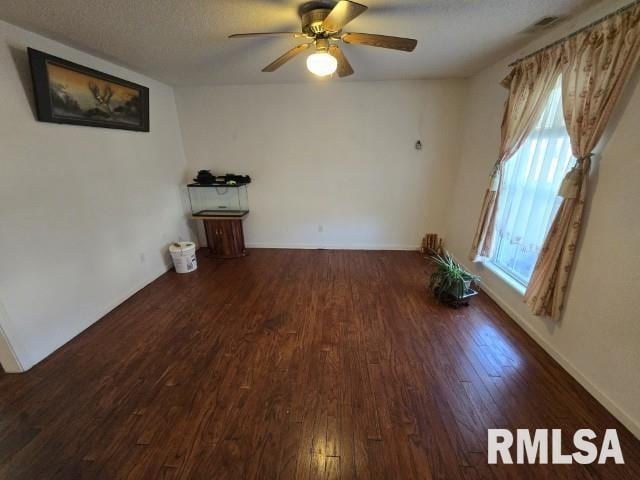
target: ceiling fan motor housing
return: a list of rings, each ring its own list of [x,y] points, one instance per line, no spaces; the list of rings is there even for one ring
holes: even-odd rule
[[[332,10],[323,8],[309,10],[309,11],[301,13],[302,27],[302,31],[307,34],[313,37],[336,33],[338,32],[328,32],[324,30],[323,23],[324,20]]]

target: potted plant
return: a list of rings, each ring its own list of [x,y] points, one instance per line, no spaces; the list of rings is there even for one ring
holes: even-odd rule
[[[458,263],[453,259],[449,253],[446,252],[442,255],[434,255],[429,258],[436,267],[435,271],[431,274],[429,288],[438,299],[443,303],[457,308],[459,305],[468,305],[467,298],[477,294],[473,287],[475,282],[479,282],[479,276],[473,274],[467,271]]]

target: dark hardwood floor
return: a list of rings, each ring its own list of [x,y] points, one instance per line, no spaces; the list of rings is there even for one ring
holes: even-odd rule
[[[465,479],[489,478],[608,479],[640,478],[640,444],[485,295],[476,296],[471,307],[455,310],[442,307],[425,293],[427,263],[415,252],[251,250],[249,257],[232,260],[201,258],[198,271],[184,275],[168,272],[26,374],[0,376],[0,479],[238,478],[284,479],[335,478],[410,479],[414,478]],[[521,428],[563,428],[567,447],[576,428],[593,428],[600,437],[606,428],[618,428],[626,465],[487,466],[486,439],[490,427]]]

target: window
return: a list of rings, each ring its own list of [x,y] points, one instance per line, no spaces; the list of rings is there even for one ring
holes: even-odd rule
[[[561,181],[574,162],[571,152],[570,142],[564,123],[562,112],[560,80],[558,80],[536,126],[514,156],[505,163],[503,173],[496,225],[494,253],[491,262],[523,285],[528,283],[548,229],[561,202],[561,198],[557,194]]]

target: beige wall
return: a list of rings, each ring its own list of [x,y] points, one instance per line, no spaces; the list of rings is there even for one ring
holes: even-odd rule
[[[319,82],[301,85],[221,86],[176,89],[176,94],[188,165],[193,174],[199,169],[250,174],[255,181],[249,187],[250,214],[245,224],[247,245],[259,247],[408,249],[416,248],[427,231],[443,232],[447,214],[441,203],[452,187],[458,153],[457,141],[462,115],[464,83],[456,80],[441,81],[359,82]],[[414,145],[418,138],[424,144],[423,150],[415,150]]]
[[[637,75],[615,119],[616,128],[608,133],[608,138],[595,162],[589,211],[564,317],[560,324],[530,315],[519,293],[482,266],[473,266],[482,276],[485,287],[513,317],[595,396],[639,437],[640,433],[640,318],[639,310],[640,276],[640,224],[638,214],[640,202],[640,137],[637,132],[640,121],[640,89],[636,88]],[[508,61],[503,61],[470,78],[465,128],[462,133],[462,152],[447,237],[448,247],[457,258],[469,264],[467,257],[479,213],[481,199],[488,182],[488,175],[498,153],[499,129],[506,92],[498,83],[506,73]],[[599,5],[524,50],[528,52],[585,24],[626,3],[618,1]]]
[[[166,270],[166,248],[169,242],[189,235],[179,189],[184,176],[185,163],[172,88],[168,86],[0,21],[0,360],[7,371],[27,369],[86,328],[127,297]],[[150,87],[151,133],[146,133],[36,122],[34,116],[26,49],[27,45]]]

